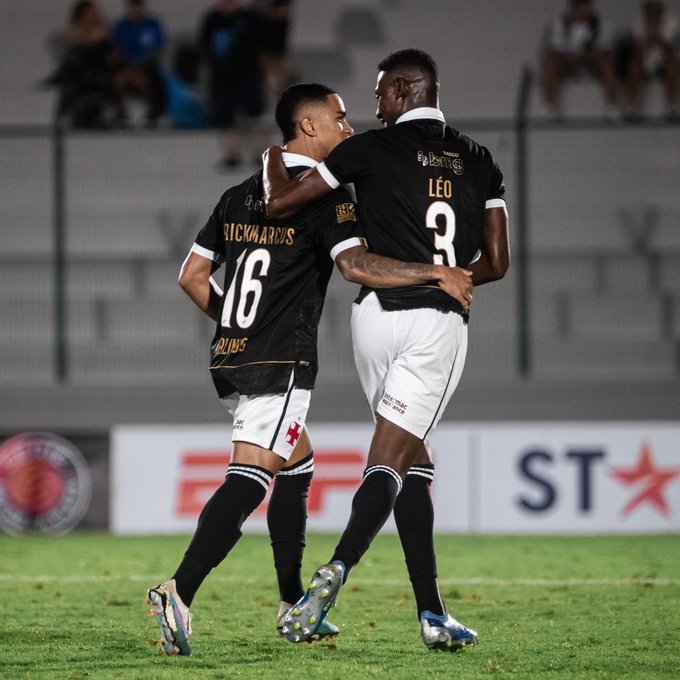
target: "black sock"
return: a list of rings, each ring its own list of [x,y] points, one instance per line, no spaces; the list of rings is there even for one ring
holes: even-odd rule
[[[437,573],[433,534],[434,511],[429,489],[434,475],[434,465],[414,465],[410,469],[404,481],[402,489],[395,502],[394,515],[416,601],[418,617],[422,611],[428,610],[440,616],[445,611],[440,595],[437,582]]]
[[[186,552],[183,558],[173,577],[176,582],[176,590],[183,602],[187,607],[191,606],[195,593],[212,569],[206,566]]]
[[[313,452],[290,468],[284,468],[276,475],[273,490],[268,504],[267,519],[278,582],[280,600],[292,604],[296,602],[304,593],[301,578],[302,557],[305,545],[305,534],[307,514],[307,495],[313,472]]]
[[[357,564],[391,513],[402,483],[399,473],[389,466],[375,465],[366,468],[363,480],[353,499],[351,516],[333,555],[332,561],[339,560],[345,564],[345,581],[351,568]]]
[[[220,486],[206,504],[199,517],[196,530],[184,558],[173,577],[176,581],[178,594],[186,606],[190,606],[196,592],[209,572],[221,562],[238,541],[241,536],[241,527],[244,521],[263,500],[272,477],[270,472],[257,466],[235,464],[231,463],[228,468],[224,483]]]

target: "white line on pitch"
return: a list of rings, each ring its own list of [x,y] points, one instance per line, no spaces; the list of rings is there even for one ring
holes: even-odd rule
[[[440,585],[451,586],[520,586],[543,587],[578,586],[633,586],[637,585],[666,586],[680,586],[680,579],[670,578],[625,578],[615,579],[601,578],[579,579],[505,579],[478,577],[465,579],[447,578],[437,580]],[[156,583],[160,575],[95,575],[91,574],[62,576],[50,575],[17,575],[0,573],[0,582],[35,583],[100,583],[130,581],[135,582]],[[383,585],[388,586],[409,586],[406,576],[404,579],[385,579],[351,578],[352,585],[363,586]],[[228,575],[212,575],[208,581],[213,582],[244,584],[260,583],[262,579]]]

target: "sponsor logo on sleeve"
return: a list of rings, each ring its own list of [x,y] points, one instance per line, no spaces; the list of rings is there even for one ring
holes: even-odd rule
[[[342,223],[346,221],[356,221],[356,208],[354,203],[344,203],[342,204],[336,205],[336,218],[338,223]]]

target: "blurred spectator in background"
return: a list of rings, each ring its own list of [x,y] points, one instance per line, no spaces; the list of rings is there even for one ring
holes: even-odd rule
[[[98,50],[107,53],[111,51],[111,26],[101,12],[96,3],[90,0],[80,0],[72,6],[69,23],[65,33],[65,41],[68,47],[83,50]]]
[[[146,124],[152,128],[164,112],[166,96],[160,62],[160,55],[165,42],[165,36],[162,24],[158,19],[150,15],[145,0],[125,0],[126,11],[125,16],[118,21],[114,29],[113,40],[118,52],[120,67],[117,73],[117,85],[122,95],[142,97],[146,104]],[[128,117],[124,111],[122,115],[124,120]]]
[[[245,138],[254,162],[259,163],[261,149],[266,146],[260,120],[265,108],[258,42],[258,17],[251,4],[238,0],[218,0],[202,19],[199,36],[199,44],[209,70],[209,98],[213,124],[220,129],[220,141],[223,155],[219,169],[228,169],[239,165],[242,161],[241,139]],[[237,118],[240,114],[244,118],[237,129]]]
[[[617,119],[618,90],[614,67],[611,32],[607,23],[594,8],[594,0],[568,0],[568,10],[553,21],[549,27],[543,56],[542,73],[542,83],[544,99],[554,121],[562,120],[561,97],[563,88],[567,80],[582,76],[592,76],[598,79],[603,88],[605,100],[605,119],[612,121]]]
[[[676,122],[680,120],[680,114],[678,108],[678,90],[680,73],[678,56],[680,33],[678,18],[668,13],[664,2],[657,0],[648,0],[642,4],[642,11],[633,28],[633,50],[629,69],[628,96],[630,109],[629,114],[632,120],[640,120],[643,116],[644,97],[649,81],[656,78],[661,80],[664,92],[667,119]]]
[[[283,91],[290,83],[290,77],[288,59],[288,36],[292,10],[293,0],[257,0],[260,56],[265,94],[268,106],[273,107]]]
[[[72,5],[69,17],[69,22],[63,36],[63,55],[56,71],[44,83],[59,86],[59,101],[57,107],[57,116],[75,128],[98,128],[110,126],[120,111],[120,102],[114,82],[114,59],[111,27],[95,2],[88,0],[79,0]]]
[[[166,95],[166,112],[173,127],[177,129],[196,129],[209,127],[210,122],[209,114],[203,99],[196,88],[191,84],[182,79],[177,73],[171,70],[163,71],[163,77]]]

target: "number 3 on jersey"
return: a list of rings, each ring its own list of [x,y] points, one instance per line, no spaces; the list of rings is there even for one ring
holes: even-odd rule
[[[435,201],[429,207],[426,214],[426,227],[435,230],[434,237],[434,249],[440,252],[433,255],[433,264],[445,264],[451,267],[456,267],[456,258],[453,243],[455,235],[456,225],[456,218],[452,207],[447,203],[443,201]],[[444,233],[440,234],[438,230],[439,226],[437,218],[442,215],[444,219]]]
[[[243,251],[237,260],[234,275],[225,297],[221,321],[222,327],[228,328],[232,327],[232,317],[235,309],[235,323],[241,328],[248,328],[255,320],[263,289],[261,279],[267,275],[271,257],[270,253],[264,249],[256,249],[246,256],[247,250]],[[244,273],[239,277],[242,264]]]

